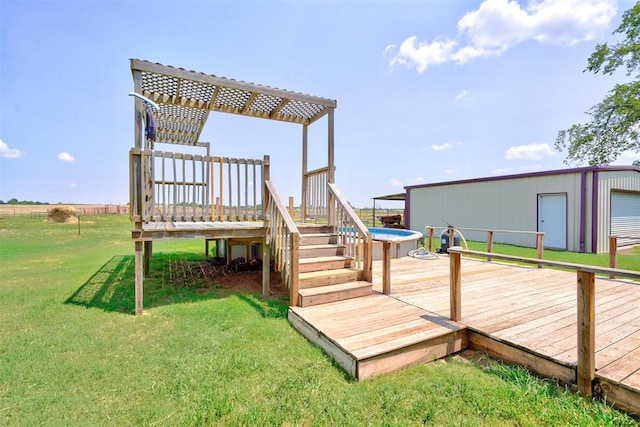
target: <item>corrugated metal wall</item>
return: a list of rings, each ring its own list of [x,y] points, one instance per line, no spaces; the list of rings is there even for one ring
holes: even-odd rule
[[[586,252],[591,252],[594,246],[593,237],[597,237],[596,248],[598,252],[608,251],[608,239],[610,228],[610,198],[611,190],[640,191],[640,172],[633,170],[610,171],[597,169],[595,173],[597,192],[595,199],[597,207],[593,210],[594,170],[578,170],[574,173],[567,173],[489,180],[467,181],[459,183],[445,183],[438,185],[407,188],[411,228],[423,232],[426,225],[444,228],[448,223],[460,228],[474,228],[504,230],[537,231],[537,206],[539,194],[565,193],[567,197],[567,250],[577,252],[581,251],[581,226],[583,230],[582,245]],[[494,234],[494,241],[524,246],[535,247],[535,236],[504,234]],[[463,232],[468,240],[486,241],[486,232]],[[581,182],[584,173],[584,218],[581,218]],[[595,225],[593,216],[594,210],[597,216]]]
[[[414,188],[409,189],[411,229],[423,231],[425,225],[438,226],[445,226],[449,223],[457,227],[525,231],[537,231],[537,212],[538,194],[567,193],[568,237],[569,250],[578,250],[576,244],[580,230],[575,225],[579,223],[580,207],[580,173],[572,174],[543,176],[474,182],[428,187]],[[494,234],[494,241],[504,243],[535,247],[535,235],[501,234]],[[472,240],[486,241],[486,233],[472,232],[464,232],[465,237]]]

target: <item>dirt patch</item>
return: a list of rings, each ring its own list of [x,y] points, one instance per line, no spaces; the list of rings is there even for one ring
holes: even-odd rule
[[[235,292],[240,292],[258,294],[262,294],[262,268],[259,264],[242,269],[237,265],[218,265],[214,259],[207,261],[190,261],[179,259],[168,260],[164,269],[158,273],[163,275],[174,288],[192,288],[197,294],[203,294],[215,289],[223,289]],[[282,284],[280,274],[272,271],[270,275],[270,296],[278,298],[288,296],[288,290]]]

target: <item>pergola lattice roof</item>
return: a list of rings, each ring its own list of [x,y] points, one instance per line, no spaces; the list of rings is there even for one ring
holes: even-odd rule
[[[311,124],[336,107],[337,102],[333,100],[216,76],[131,58],[131,68],[134,80],[135,91],[154,101],[160,106],[160,111],[156,114],[157,126],[157,142],[190,145],[196,145],[210,112],[215,111],[301,124]]]

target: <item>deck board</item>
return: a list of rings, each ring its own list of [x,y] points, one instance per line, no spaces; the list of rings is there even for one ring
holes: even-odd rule
[[[315,310],[304,313],[304,318],[331,337],[337,347],[343,348],[360,363],[360,373],[365,377],[381,373],[434,356],[427,348],[414,343],[454,328],[456,333],[463,333],[458,328],[463,326],[469,329],[468,344],[494,349],[495,353],[512,358],[537,372],[571,382],[575,380],[575,366],[577,362],[576,272],[512,265],[462,258],[462,321],[446,325],[449,314],[449,257],[443,256],[436,260],[421,260],[407,257],[391,260],[391,294],[386,296],[378,294],[361,302],[346,301],[308,308]],[[625,280],[596,277],[596,377],[602,381],[610,399],[619,403],[621,407],[633,413],[640,413],[640,311],[640,284]],[[382,262],[373,261],[373,289],[382,291]],[[467,338],[460,335],[455,343],[438,343],[434,338],[432,346],[465,346]],[[407,352],[395,354],[401,346],[406,346]],[[426,324],[428,320],[435,323],[430,326]]]

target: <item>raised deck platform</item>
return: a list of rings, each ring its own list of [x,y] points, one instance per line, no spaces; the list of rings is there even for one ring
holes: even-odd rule
[[[297,330],[331,354],[345,370],[356,378],[363,379],[416,363],[422,363],[468,347],[484,351],[496,358],[522,365],[543,376],[556,378],[564,383],[575,384],[577,358],[576,291],[575,274],[571,272],[525,267],[468,259],[462,260],[462,317],[459,323],[449,321],[449,259],[445,256],[431,262],[407,257],[391,261],[391,294],[387,296],[381,294],[309,308],[291,307],[289,319]],[[640,284],[629,281],[598,278],[596,282],[596,390],[610,403],[630,413],[640,414],[640,290]],[[374,289],[381,291],[382,263],[373,262]]]

